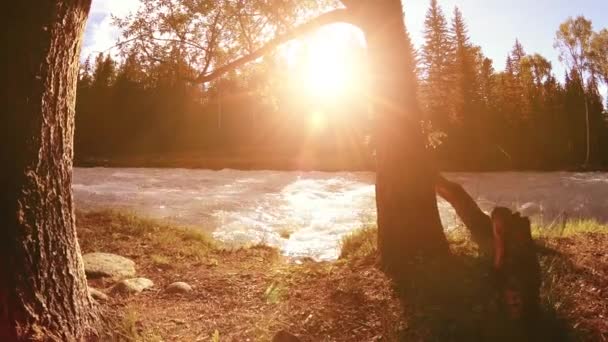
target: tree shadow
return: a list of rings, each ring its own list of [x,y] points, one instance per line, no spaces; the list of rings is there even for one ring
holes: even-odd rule
[[[509,318],[501,304],[500,296],[492,270],[492,262],[487,257],[456,251],[448,259],[411,263],[407,273],[399,278],[397,288],[408,327],[403,332],[400,340],[407,341],[423,340],[428,341],[571,341],[573,335],[565,321],[559,319],[555,311],[548,305],[541,305],[540,312],[531,319],[525,320],[514,320]]]

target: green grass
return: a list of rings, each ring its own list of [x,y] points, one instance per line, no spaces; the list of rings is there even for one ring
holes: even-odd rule
[[[84,251],[115,250],[133,250],[135,255],[144,252],[152,257],[153,261],[160,266],[170,265],[173,261],[186,259],[197,262],[204,261],[210,251],[218,247],[213,239],[199,228],[178,226],[152,219],[142,218],[130,212],[111,210],[106,211],[77,213],[77,225],[79,229],[80,240]]]

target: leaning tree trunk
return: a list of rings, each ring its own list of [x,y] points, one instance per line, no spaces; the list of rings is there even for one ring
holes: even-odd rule
[[[408,263],[415,260],[418,255],[431,256],[446,255],[448,248],[438,211],[434,185],[436,172],[426,149],[424,136],[421,131],[420,112],[416,98],[413,70],[413,63],[403,17],[402,4],[400,0],[376,0],[357,2],[353,1],[350,9],[357,13],[367,40],[372,73],[372,98],[377,125],[376,129],[377,153],[376,196],[378,216],[378,244],[383,266],[391,273],[405,271]]]
[[[91,0],[21,0],[6,2],[1,13],[0,29],[2,52],[0,59],[4,77],[0,88],[1,107],[0,138],[0,314],[0,341],[40,340],[63,341],[83,340],[90,334],[94,316],[94,309],[88,291],[75,229],[71,188],[75,97],[81,39]]]

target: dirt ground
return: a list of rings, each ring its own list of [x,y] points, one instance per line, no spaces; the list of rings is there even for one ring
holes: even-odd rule
[[[479,333],[488,313],[479,304],[483,287],[473,285],[484,280],[467,272],[463,279],[449,288],[460,292],[465,298],[454,303],[449,315],[434,314],[432,309],[421,309],[411,292],[405,297],[377,267],[373,249],[367,246],[350,258],[344,258],[334,262],[317,263],[304,260],[297,263],[283,258],[275,249],[259,246],[228,250],[222,248],[205,236],[189,228],[178,228],[124,214],[101,212],[76,215],[82,251],[116,253],[136,261],[137,276],[151,279],[155,285],[152,290],[128,297],[110,295],[110,300],[101,304],[108,327],[102,337],[103,341],[270,341],[279,330],[287,331],[306,341],[354,341],[489,340]],[[577,237],[541,239],[541,262],[544,274],[543,303],[555,323],[559,321],[559,336],[561,340],[607,341],[608,337],[608,235],[604,234],[585,234]],[[458,260],[464,270],[480,268],[467,241],[455,239],[452,248],[467,255]],[[171,294],[164,292],[167,285],[180,280],[193,286],[193,291],[186,294]],[[91,279],[89,285],[108,293],[114,281],[106,279]],[[454,272],[447,271],[437,279],[443,279]],[[556,331],[557,325],[548,328]]]

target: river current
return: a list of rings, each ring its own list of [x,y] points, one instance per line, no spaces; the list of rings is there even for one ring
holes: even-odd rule
[[[285,255],[296,257],[311,257],[318,260],[337,259],[340,242],[343,236],[375,220],[374,174],[361,172],[307,172],[165,169],[137,168],[75,168],[73,186],[77,208],[81,210],[97,210],[110,208],[130,210],[140,215],[204,229],[226,244],[266,243],[280,248]],[[608,173],[559,173],[503,172],[498,173],[447,173],[447,177],[462,184],[485,211],[499,205],[520,210],[538,222],[549,224],[568,218],[592,218],[608,222]],[[439,200],[439,207],[442,220],[447,230],[457,225],[458,221],[451,207],[445,201]]]

